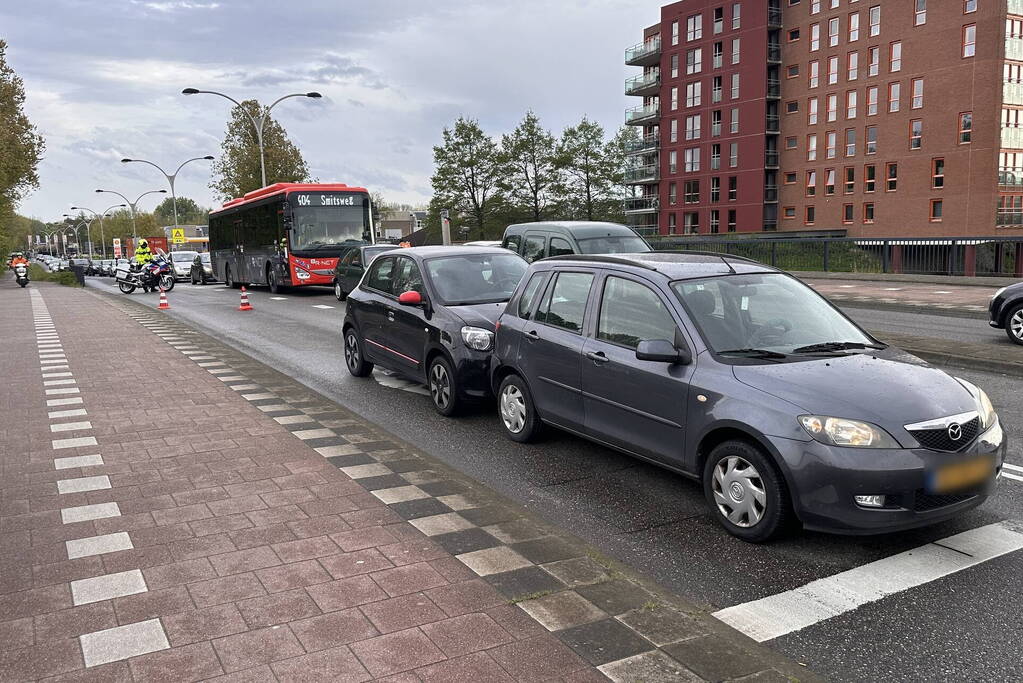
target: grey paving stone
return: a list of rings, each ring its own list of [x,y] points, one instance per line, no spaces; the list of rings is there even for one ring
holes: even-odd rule
[[[473,524],[458,514],[453,512],[447,512],[440,514],[413,519],[409,522],[427,536],[435,536],[474,528]]]
[[[598,666],[653,650],[652,645],[633,631],[614,619],[603,620],[569,628],[559,632],[558,637],[584,659],[591,664]]]
[[[387,489],[396,488],[408,485],[408,482],[399,475],[395,474],[389,474],[389,475],[369,477],[358,480],[359,485],[371,492],[380,489]]]
[[[504,506],[492,505],[482,507],[469,509],[462,512],[462,516],[477,526],[484,527],[515,519],[519,515],[514,511]]]
[[[73,601],[75,606],[123,596],[146,592],[148,590],[141,571],[136,569],[128,571],[79,580],[70,582]]]
[[[558,537],[552,536],[547,536],[514,544],[510,546],[519,553],[536,564],[540,564],[578,557],[584,555],[584,550]]]
[[[417,487],[410,485],[397,487],[381,489],[372,491],[372,494],[386,504],[401,502],[429,497],[429,495]]]
[[[645,604],[656,601],[650,593],[630,581],[621,579],[590,586],[584,586],[577,588],[577,592],[608,613],[614,615],[620,614],[643,607]]]
[[[339,469],[352,466],[368,464],[372,464],[377,462],[373,457],[367,454],[358,453],[354,455],[343,455],[327,457],[326,460]]]
[[[485,580],[510,600],[520,600],[529,596],[536,596],[542,593],[551,593],[564,590],[567,585],[538,567],[530,566],[511,571],[495,574],[485,577]]]
[[[442,547],[448,552],[455,555],[486,549],[501,545],[499,541],[482,529],[476,528],[468,528],[460,531],[433,536],[431,540]]]
[[[65,541],[68,558],[72,559],[125,550],[130,550],[134,548],[128,532],[115,532],[115,533],[69,540]]]
[[[550,631],[557,631],[606,618],[607,614],[595,606],[577,593],[569,590],[534,599],[520,602],[519,606]]]
[[[661,646],[678,641],[705,635],[706,631],[696,620],[677,610],[666,606],[658,606],[653,608],[641,608],[619,615],[618,619],[648,639],[656,645]]]
[[[389,505],[390,509],[404,519],[409,520],[430,516],[450,513],[451,509],[435,498],[426,498]]]
[[[764,668],[760,657],[755,655],[739,646],[715,636],[708,635],[686,640],[662,647],[664,651],[673,658],[681,662],[700,677],[709,680],[724,680],[756,673]]]
[[[598,670],[615,683],[704,683],[702,679],[660,651],[652,651],[612,662],[599,666]]]
[[[168,640],[159,619],[150,620],[134,623],[86,634],[79,637],[86,667],[92,667],[170,648]]]
[[[467,553],[455,556],[479,576],[488,576],[494,574],[511,571],[532,565],[528,560],[506,546],[499,546]]]
[[[610,580],[609,576],[603,567],[587,556],[547,563],[542,565],[543,569],[570,587],[576,587],[600,583]]]

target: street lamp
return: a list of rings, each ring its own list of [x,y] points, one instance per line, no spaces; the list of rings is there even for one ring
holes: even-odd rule
[[[125,200],[130,208],[133,228],[133,238],[137,238],[136,220],[136,207],[141,198],[149,194],[158,193],[168,193],[164,189],[148,191],[141,194],[133,202],[124,195],[115,191],[100,189],[96,189],[95,193],[110,193],[118,196]]]
[[[51,240],[57,233],[61,231],[61,228],[57,227],[54,227],[49,229],[45,228],[41,231],[46,235],[46,241],[47,251],[51,250],[50,249],[50,244]],[[59,256],[60,253],[59,244],[55,239],[55,245],[54,245],[57,249],[57,255]]]
[[[127,205],[122,203],[113,205],[104,210],[102,213],[98,213],[86,207],[71,206],[71,210],[83,211],[87,211],[93,215],[94,219],[99,218],[100,222],[101,238],[101,242],[103,249],[103,259],[107,258],[106,250],[104,225],[103,218],[109,215],[108,213],[111,209],[127,207]],[[90,249],[91,247],[91,235],[90,237]]]
[[[172,174],[168,174],[161,167],[154,163],[146,160],[125,158],[120,161],[123,163],[142,163],[150,165],[158,169],[165,177],[169,184],[172,196],[172,200],[174,219],[174,227],[178,227],[178,216],[176,207],[175,180],[177,175],[185,165],[194,161],[203,160],[213,160],[214,156],[208,155],[206,156],[193,158],[187,160],[178,166],[176,171]]]
[[[186,88],[181,91],[183,95],[208,94],[220,96],[232,102],[243,111],[252,123],[256,131],[260,155],[261,175],[262,186],[267,187],[263,140],[263,127],[272,109],[283,100],[295,97],[305,97],[318,99],[323,97],[319,92],[297,93],[286,95],[277,99],[260,115],[258,119],[253,117],[238,101],[225,94],[216,91],[200,90],[193,88]]]

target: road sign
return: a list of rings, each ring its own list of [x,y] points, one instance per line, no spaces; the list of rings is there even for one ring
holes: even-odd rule
[[[113,238],[112,242],[113,244],[113,249],[115,258],[120,258],[122,255],[121,238]]]
[[[172,228],[171,232],[172,236],[172,244],[182,244],[186,243],[185,232],[184,228]]]

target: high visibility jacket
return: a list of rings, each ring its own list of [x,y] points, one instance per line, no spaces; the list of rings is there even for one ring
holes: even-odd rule
[[[137,248],[135,252],[134,259],[137,264],[141,266],[152,262],[153,258],[151,250],[147,247],[143,247]]]

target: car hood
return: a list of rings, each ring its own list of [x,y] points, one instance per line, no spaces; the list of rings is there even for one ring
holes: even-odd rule
[[[457,306],[450,306],[449,310],[460,317],[466,325],[480,327],[494,332],[496,322],[505,308],[507,302],[500,302],[498,303],[472,304]]]
[[[976,403],[966,388],[950,375],[903,351],[890,347],[882,351],[815,357],[811,360],[758,365],[733,365],[733,375],[741,382],[801,407],[807,413],[863,420],[880,425],[896,433],[906,424],[958,414],[978,409]]]

